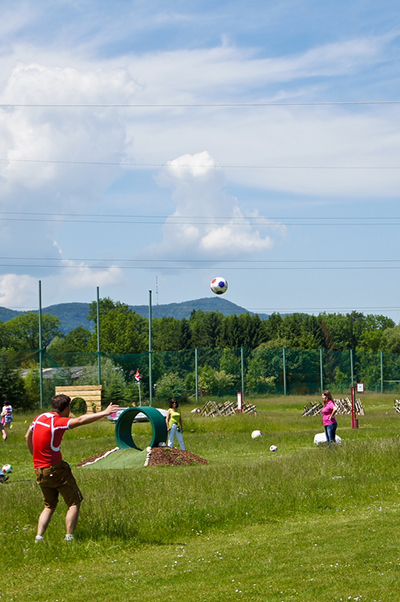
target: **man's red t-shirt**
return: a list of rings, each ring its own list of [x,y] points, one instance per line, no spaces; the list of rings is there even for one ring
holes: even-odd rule
[[[46,412],[36,417],[30,426],[30,428],[33,433],[33,463],[35,469],[48,467],[57,464],[62,461],[62,455],[60,449],[62,438],[66,430],[69,429],[70,418],[65,417],[61,417],[56,413]]]

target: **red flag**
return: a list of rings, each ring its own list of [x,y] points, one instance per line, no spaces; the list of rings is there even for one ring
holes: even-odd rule
[[[139,371],[139,369],[137,369],[135,376],[135,381],[139,383],[142,377],[142,376]]]

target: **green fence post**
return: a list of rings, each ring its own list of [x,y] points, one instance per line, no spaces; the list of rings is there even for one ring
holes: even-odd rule
[[[198,348],[195,348],[195,387],[196,401],[197,405],[199,401],[199,396],[198,377]]]
[[[287,391],[286,374],[286,348],[283,348],[283,379],[284,395],[287,395]]]
[[[149,397],[149,405],[152,406],[153,392],[152,369],[152,292],[150,289],[149,294]]]
[[[323,350],[321,347],[320,352],[320,376],[321,390],[321,394],[324,389],[323,374]]]
[[[245,348],[241,347],[241,383],[242,399],[242,403],[244,400],[245,387],[244,372],[244,349]]]
[[[381,377],[381,393],[383,394],[384,389],[383,372],[383,351],[380,351],[380,359]]]
[[[39,358],[40,380],[40,408],[44,407],[43,406],[43,399],[44,395],[43,386],[43,355],[42,332],[42,306],[41,285],[41,281],[39,281]]]
[[[101,353],[100,332],[100,304],[99,291],[99,287],[97,287],[97,346],[98,368],[98,384],[100,387],[101,383]]]

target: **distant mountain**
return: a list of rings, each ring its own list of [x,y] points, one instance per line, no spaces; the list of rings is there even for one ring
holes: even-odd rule
[[[221,297],[211,297],[177,303],[173,303],[162,305],[153,305],[152,312],[153,317],[173,317],[177,319],[190,318],[190,315],[193,310],[201,310],[205,312],[217,311],[225,316],[243,314],[248,312],[251,316],[255,314]],[[149,311],[148,306],[130,306],[130,308],[143,317],[148,317]],[[262,319],[268,319],[268,314],[259,314]]]
[[[89,311],[89,303],[82,303],[74,302],[72,303],[65,303],[49,306],[42,309],[42,313],[48,313],[57,317],[61,320],[63,333],[66,334],[78,326],[82,326],[90,330],[94,330],[94,322],[87,320],[87,318]]]
[[[193,310],[201,310],[204,312],[218,311],[225,316],[243,314],[248,312],[251,316],[255,314],[223,298],[215,296],[216,297],[204,298],[195,300],[169,304],[152,306],[152,314],[153,318],[172,317],[177,319],[188,318]],[[61,331],[66,334],[80,325],[93,331],[94,326],[93,322],[87,320],[89,309],[89,303],[64,303],[46,307],[42,309],[42,314],[47,313],[58,317],[61,321]],[[14,318],[28,312],[22,312],[0,307],[0,321],[6,322]],[[145,318],[148,318],[149,312],[149,307],[145,305],[140,306],[129,306],[129,308]],[[268,319],[268,314],[259,314],[261,319]]]
[[[72,303],[65,303],[49,306],[42,309],[43,314],[47,313],[57,317],[61,320],[61,329],[64,334],[66,334],[77,327],[82,326],[90,330],[94,330],[94,323],[87,320],[89,309],[89,303]],[[0,322],[6,322],[16,317],[29,312],[23,312],[0,307]],[[31,310],[37,314],[39,310]]]
[[[1,307],[0,308],[0,321],[2,322],[6,322],[24,313],[19,311],[9,309]]]

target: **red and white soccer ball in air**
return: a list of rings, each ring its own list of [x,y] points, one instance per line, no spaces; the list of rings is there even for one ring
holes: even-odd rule
[[[228,284],[227,280],[221,277],[215,277],[211,282],[210,287],[213,293],[214,293],[218,295],[225,293],[228,288]]]

